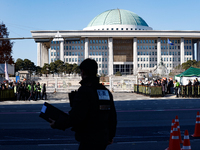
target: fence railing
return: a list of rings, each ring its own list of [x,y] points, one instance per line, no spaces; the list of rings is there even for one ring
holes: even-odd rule
[[[14,90],[12,89],[7,89],[3,90],[0,90],[0,101],[7,100],[13,100],[15,97]]]
[[[134,92],[140,94],[146,95],[152,97],[157,97],[162,96],[162,87],[160,86],[150,86],[142,85],[134,84]]]
[[[200,86],[199,85],[195,85],[189,86],[185,85],[187,86],[180,86],[180,96],[185,97],[200,97]]]

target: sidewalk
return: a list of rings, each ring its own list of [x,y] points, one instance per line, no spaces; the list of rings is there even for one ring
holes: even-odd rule
[[[114,101],[121,101],[138,100],[163,100],[180,99],[194,99],[192,98],[181,98],[183,97],[176,98],[176,96],[172,94],[166,94],[165,97],[155,97],[145,96],[141,94],[131,93],[125,93],[119,92],[121,93],[112,93],[113,95]],[[0,105],[24,104],[41,104],[45,102],[45,101],[53,103],[67,103],[69,102],[68,93],[47,93],[47,96],[48,100],[42,100],[32,101],[34,100],[28,101],[23,101],[25,100],[19,101],[0,101]],[[196,97],[195,99],[197,99]]]

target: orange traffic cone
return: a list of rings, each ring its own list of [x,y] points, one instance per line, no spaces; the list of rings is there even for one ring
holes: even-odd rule
[[[200,117],[199,112],[197,112],[196,121],[195,127],[195,131],[193,135],[191,136],[196,137],[200,137]]]
[[[169,150],[181,150],[180,145],[179,134],[176,122],[173,129],[173,132],[170,145]]]
[[[176,116],[175,121],[175,122],[177,125],[178,130],[179,134],[179,137],[180,143],[183,143],[181,136],[180,128],[178,116]]]
[[[185,130],[184,139],[182,150],[191,150],[191,148],[189,136],[188,130]]]
[[[170,136],[169,143],[169,147],[164,150],[169,150],[170,144],[171,144],[171,140],[173,132],[174,124],[175,124],[175,120],[173,118],[172,120],[171,127]]]

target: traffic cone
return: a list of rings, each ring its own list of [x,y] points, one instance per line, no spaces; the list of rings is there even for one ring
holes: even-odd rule
[[[179,137],[180,143],[183,143],[181,136],[180,128],[178,116],[175,117],[175,122],[177,125],[178,130],[179,134]]]
[[[182,150],[191,150],[191,148],[189,136],[188,130],[185,130],[184,139]]]
[[[181,150],[180,145],[179,134],[176,122],[174,125],[173,132],[170,145],[169,150]]]
[[[172,120],[171,127],[170,136],[169,143],[169,147],[164,150],[169,150],[170,144],[171,144],[171,140],[173,132],[174,124],[175,124],[175,120],[173,118]]]
[[[200,117],[199,112],[197,112],[196,121],[195,127],[195,131],[193,135],[191,136],[196,137],[200,137]]]

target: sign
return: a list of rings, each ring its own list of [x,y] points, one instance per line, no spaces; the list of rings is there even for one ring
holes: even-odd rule
[[[18,76],[16,76],[16,83],[20,81],[20,77]]]

